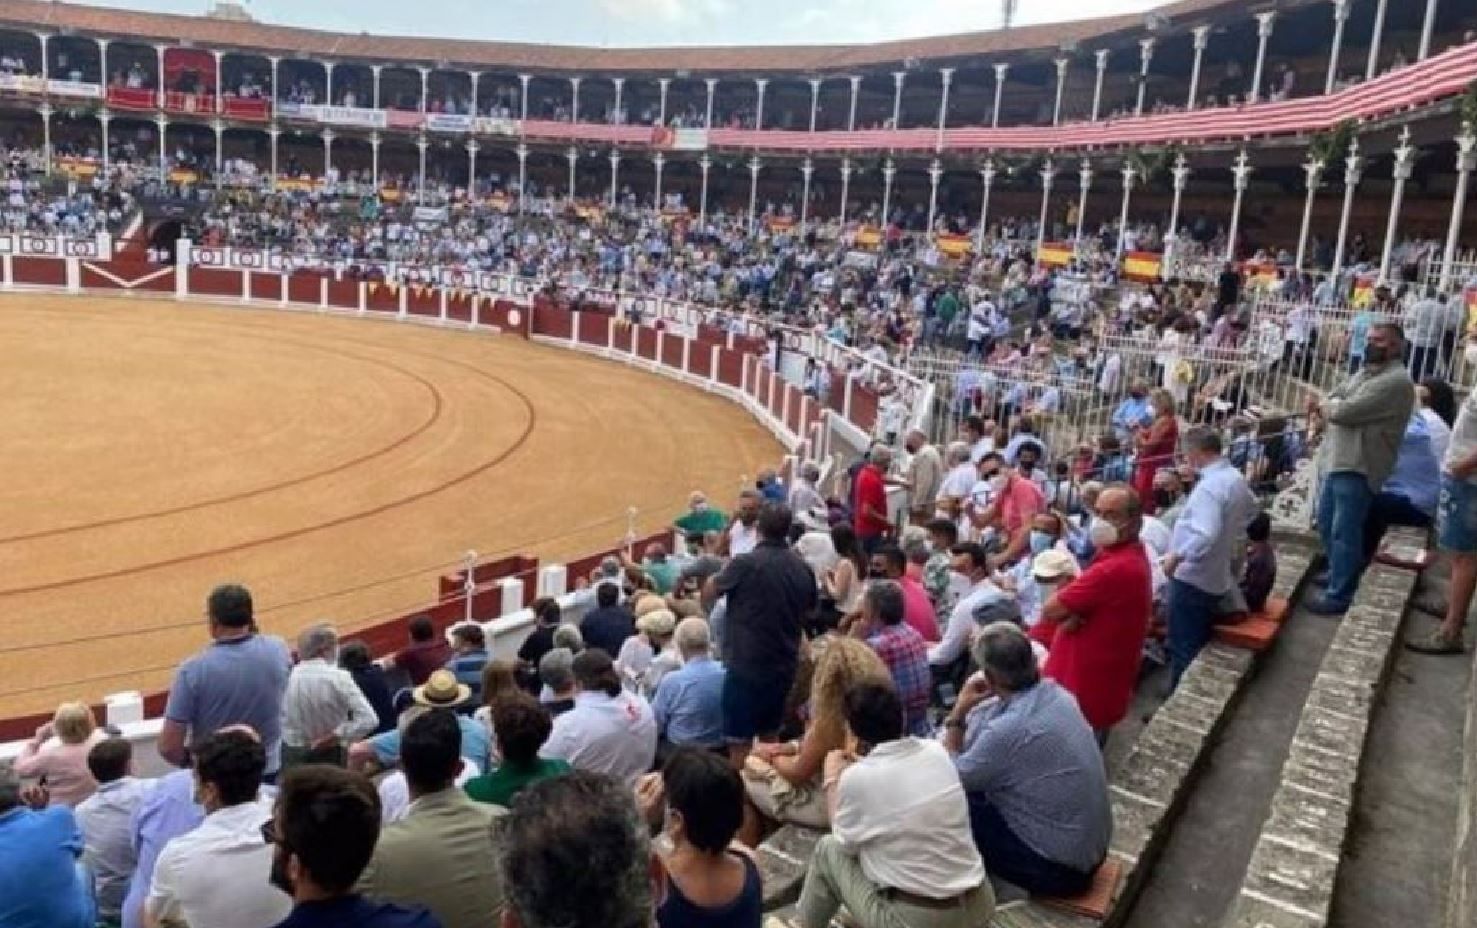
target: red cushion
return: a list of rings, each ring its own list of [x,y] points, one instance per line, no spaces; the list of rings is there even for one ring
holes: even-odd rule
[[[1109,855],[1095,872],[1090,887],[1082,894],[1070,898],[1047,897],[1037,897],[1038,902],[1048,907],[1099,920],[1105,919],[1112,906],[1115,891],[1122,874],[1122,862]]]
[[[1258,613],[1235,625],[1214,627],[1214,640],[1231,646],[1261,652],[1269,648],[1280,630],[1281,624]]]

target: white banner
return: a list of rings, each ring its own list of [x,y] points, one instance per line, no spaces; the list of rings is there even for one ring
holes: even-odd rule
[[[19,256],[56,258],[71,257],[90,259],[111,259],[110,237],[104,234],[92,239],[16,234],[2,234],[0,238],[0,254]]]
[[[413,212],[413,221],[419,223],[439,223],[447,221],[449,214],[449,208],[445,206],[440,207],[416,206]]]
[[[671,149],[681,151],[702,151],[707,149],[708,145],[707,129],[694,128],[672,129],[672,136]]]
[[[47,83],[39,76],[0,74],[0,91],[4,91],[35,94],[43,93]]]
[[[388,125],[386,111],[360,107],[331,106],[285,102],[276,105],[276,113],[283,117],[318,121],[327,124],[369,128],[384,128]]]
[[[468,115],[436,113],[428,113],[425,118],[425,128],[431,131],[464,133],[473,131],[475,119]]]
[[[53,95],[91,99],[101,99],[105,96],[103,84],[57,79],[52,79],[47,82],[48,92]]]
[[[521,127],[519,121],[510,118],[492,117],[479,117],[474,121],[475,131],[480,134],[508,136],[516,136],[521,135]]]

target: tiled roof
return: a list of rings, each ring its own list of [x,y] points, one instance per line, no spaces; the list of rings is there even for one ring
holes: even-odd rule
[[[736,72],[791,73],[824,73],[897,64],[911,58],[936,60],[1032,51],[1049,51],[1073,42],[1083,43],[1143,28],[1144,14],[1128,14],[1082,21],[867,44],[843,45],[674,47],[670,48],[597,48],[505,42],[345,34],[299,28],[33,0],[6,0],[0,7],[0,21],[19,27],[173,43],[185,41],[211,49],[239,49],[301,57],[434,64],[445,61],[455,66],[571,73],[643,72],[711,74]],[[1222,10],[1245,10],[1247,0],[1182,0],[1158,8],[1157,12],[1174,20]]]

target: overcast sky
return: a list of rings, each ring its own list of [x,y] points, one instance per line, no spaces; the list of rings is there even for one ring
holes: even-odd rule
[[[328,29],[337,31],[616,46],[863,42],[999,28],[1002,0],[245,0],[255,19],[275,24]],[[1150,9],[1168,0],[1018,0],[1017,24],[1054,22]],[[202,13],[209,0],[82,0],[97,5],[189,14]]]

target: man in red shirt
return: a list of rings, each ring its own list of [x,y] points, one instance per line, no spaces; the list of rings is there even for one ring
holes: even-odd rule
[[[930,644],[937,643],[940,638],[935,610],[921,582],[907,573],[907,560],[901,548],[891,542],[881,546],[870,556],[869,576],[873,578],[884,578],[898,583],[902,591],[905,609],[904,621],[918,632],[923,639]]]
[[[384,661],[386,667],[400,667],[409,677],[413,686],[423,685],[432,672],[443,667],[454,656],[450,646],[443,636],[437,635],[429,617],[419,616],[412,619],[408,626],[410,645]]]
[[[1074,694],[1084,715],[1101,742],[1105,742],[1109,729],[1126,715],[1131,703],[1152,611],[1151,566],[1138,536],[1142,521],[1142,507],[1134,490],[1120,484],[1104,489],[1097,500],[1090,534],[1098,553],[1084,573],[1046,600],[1042,610],[1042,621],[1030,633],[1050,649],[1044,673]]]
[[[864,551],[870,554],[875,551],[892,525],[888,519],[885,477],[891,462],[891,449],[878,444],[871,451],[868,462],[857,474],[855,491],[856,509],[853,518],[853,527]]]

